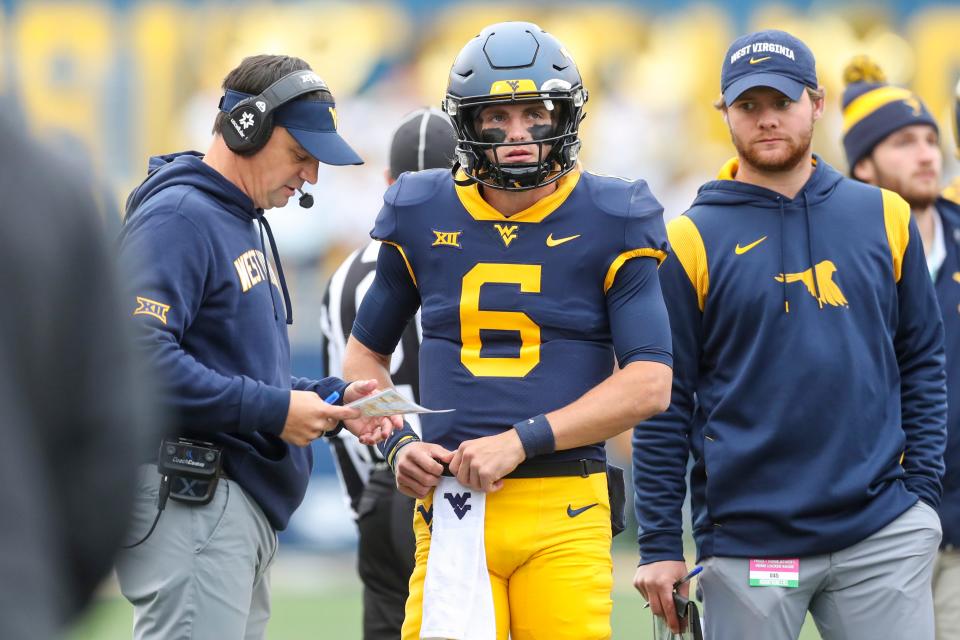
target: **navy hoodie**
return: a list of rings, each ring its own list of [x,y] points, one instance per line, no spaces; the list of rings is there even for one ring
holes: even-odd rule
[[[289,406],[291,389],[313,390],[325,398],[335,390],[342,396],[347,384],[335,377],[317,381],[291,378],[287,327],[288,305],[281,279],[267,257],[264,234],[269,228],[251,199],[193,152],[151,158],[148,178],[128,197],[126,222],[120,236],[121,261],[126,271],[126,288],[140,348],[163,385],[156,392],[177,418],[178,435],[211,441],[224,448],[225,472],[255,499],[275,529],[282,530],[303,498],[312,465],[312,449],[292,446],[280,439]],[[278,268],[278,256],[271,245]]]
[[[847,179],[815,156],[812,176],[793,200],[765,188],[733,181],[737,163],[729,162],[720,179],[703,185],[690,211],[667,225],[672,252],[659,272],[673,334],[674,380],[670,409],[634,429],[634,469],[641,563],[682,559],[681,516],[688,452],[692,453],[691,492],[698,557],[792,557],[829,553],[853,545],[886,525],[920,499],[934,507],[939,503],[945,439],[946,401],[942,325],[920,238],[907,203],[895,194]]]
[[[942,545],[960,548],[960,204],[942,197],[936,204],[942,222],[946,249],[946,257],[935,278],[935,288],[944,323],[947,365],[948,415],[947,423],[948,439],[944,458],[946,469],[943,480],[943,496],[939,510],[943,531]]]

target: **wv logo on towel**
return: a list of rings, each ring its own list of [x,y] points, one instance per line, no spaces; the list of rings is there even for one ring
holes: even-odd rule
[[[448,492],[444,494],[444,497],[449,503],[460,521],[472,507],[467,502],[471,496],[470,492],[454,494]]]

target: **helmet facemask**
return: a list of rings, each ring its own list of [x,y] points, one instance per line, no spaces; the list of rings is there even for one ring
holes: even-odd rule
[[[557,87],[543,90],[471,97],[459,99],[448,94],[445,106],[458,134],[457,161],[453,169],[462,168],[469,178],[464,184],[476,182],[492,188],[510,191],[524,191],[551,184],[576,167],[580,144],[578,133],[579,124],[584,116],[582,108],[587,94],[582,88]],[[551,124],[531,127],[531,140],[512,142],[492,137],[489,130],[477,131],[475,123],[480,110],[489,106],[508,104],[528,104],[542,102],[551,114]],[[506,148],[536,145],[538,152],[535,162],[512,163],[502,162],[498,150]],[[542,127],[550,129],[536,131]]]

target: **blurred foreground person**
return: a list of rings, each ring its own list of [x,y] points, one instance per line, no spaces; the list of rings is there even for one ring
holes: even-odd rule
[[[0,208],[3,230],[0,247],[6,263],[0,285],[0,412],[0,639],[9,640],[50,638],[79,613],[110,569],[128,521],[138,454],[156,432],[143,385],[139,384],[123,329],[114,276],[100,217],[91,190],[61,163],[21,134],[22,122],[14,122],[7,110],[0,120]]]

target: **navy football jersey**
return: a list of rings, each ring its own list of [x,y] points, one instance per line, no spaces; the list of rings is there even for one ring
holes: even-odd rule
[[[484,201],[477,186],[456,186],[449,171],[440,169],[403,175],[388,191],[371,236],[386,243],[381,251],[399,251],[403,261],[392,260],[404,282],[421,304],[420,393],[425,407],[457,411],[422,416],[423,439],[453,450],[463,441],[500,433],[516,422],[566,406],[611,375],[616,365],[614,344],[621,367],[634,360],[650,360],[672,365],[670,338],[665,311],[646,331],[642,314],[611,329],[608,296],[622,267],[634,258],[647,258],[655,294],[653,305],[663,306],[654,266],[666,257],[667,243],[661,207],[642,180],[634,182],[576,171],[559,180],[557,190],[522,212],[507,218]],[[374,352],[390,353],[396,344],[371,328],[407,322],[408,316],[391,318],[394,307],[365,298],[353,330],[354,336]],[[603,444],[557,452],[542,460],[604,459]],[[377,276],[387,267],[381,257]]]

